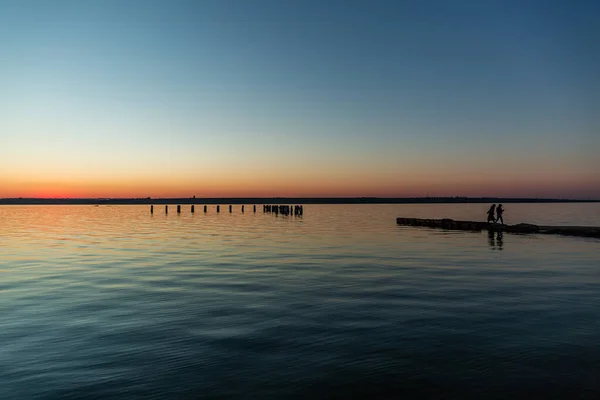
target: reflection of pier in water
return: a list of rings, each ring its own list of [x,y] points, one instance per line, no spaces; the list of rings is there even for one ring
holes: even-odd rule
[[[513,225],[504,225],[500,224],[474,221],[458,221],[450,219],[434,219],[402,218],[400,217],[396,220],[398,225],[426,227],[451,230],[478,231],[487,230],[491,232],[504,233],[529,234],[553,234],[584,237],[600,238],[600,227],[561,226],[540,226],[524,223]]]

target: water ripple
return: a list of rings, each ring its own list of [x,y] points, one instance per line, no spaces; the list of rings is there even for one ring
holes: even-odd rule
[[[118,207],[1,207],[0,260],[0,386],[5,399],[149,398],[385,398],[415,395],[439,398],[528,396],[597,398],[600,394],[599,379],[600,285],[598,241],[572,238],[504,235],[501,251],[484,233],[443,231],[395,226],[396,216],[473,218],[486,213],[469,205],[307,206],[303,219],[245,212],[149,215],[147,207],[128,206]],[[568,211],[556,205],[510,205],[511,216],[539,224],[549,218],[574,224],[599,220],[598,205],[567,205]],[[533,213],[546,206],[542,217]]]

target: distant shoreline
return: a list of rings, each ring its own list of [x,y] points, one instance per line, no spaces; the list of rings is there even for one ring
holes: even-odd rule
[[[600,200],[564,199],[513,198],[481,197],[422,197],[400,198],[357,197],[349,198],[325,198],[277,197],[261,198],[254,197],[250,198],[67,198],[54,199],[48,198],[8,198],[0,199],[0,205],[128,205],[193,204],[325,204],[452,204],[475,203],[596,203]]]

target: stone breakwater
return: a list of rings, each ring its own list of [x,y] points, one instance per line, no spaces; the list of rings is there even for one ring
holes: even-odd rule
[[[561,226],[541,226],[524,223],[513,225],[505,225],[492,223],[473,221],[460,221],[449,219],[430,219],[408,218],[398,217],[396,221],[398,225],[426,227],[453,230],[478,231],[486,230],[490,231],[523,234],[553,234],[585,237],[600,238],[600,227]]]

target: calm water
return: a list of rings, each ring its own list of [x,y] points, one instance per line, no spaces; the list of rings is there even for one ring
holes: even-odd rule
[[[143,398],[388,398],[406,394],[427,397],[529,396],[598,398],[600,394],[600,240],[532,235],[509,235],[489,237],[487,233],[455,232],[396,226],[395,217],[442,217],[483,220],[488,205],[347,205],[305,206],[305,217],[285,217],[239,210],[190,214],[188,205],[179,216],[172,205],[168,217],[161,206],[150,216],[147,206],[0,206],[0,399]],[[507,204],[505,216],[506,223],[600,225],[600,204],[558,204],[536,205]]]

